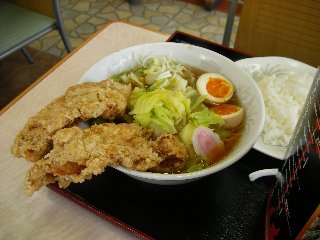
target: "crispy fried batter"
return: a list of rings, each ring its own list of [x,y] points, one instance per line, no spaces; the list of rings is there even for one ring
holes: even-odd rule
[[[49,183],[58,182],[60,187],[66,187],[72,182],[78,183],[83,181],[103,172],[107,166],[121,165],[131,169],[145,171],[156,166],[161,162],[169,158],[182,162],[188,160],[188,153],[186,148],[175,136],[167,134],[162,136],[155,140],[152,140],[152,131],[147,129],[142,128],[136,124],[122,124],[107,123],[99,125],[94,125],[90,128],[86,129],[81,129],[76,127],[61,129],[52,137],[53,141],[53,149],[43,160],[36,162],[27,174],[25,190],[27,195],[31,195],[43,186]]]
[[[88,82],[76,85],[71,87],[66,91],[65,95],[57,99],[28,120],[24,127],[17,136],[11,148],[12,153],[19,157],[23,157],[31,161],[36,161],[40,159],[49,152],[52,146],[52,135],[60,129],[71,126],[79,119],[86,120],[100,116],[109,120],[113,120],[117,117],[124,115],[131,92],[131,86],[118,83],[111,80],[106,80],[98,83]]]
[[[165,159],[159,164],[151,169],[152,172],[167,173],[179,173],[184,169],[188,154],[188,151],[184,144],[176,137],[170,134],[163,134],[154,142],[153,146],[155,150],[159,155],[161,157]]]
[[[98,83],[94,82],[88,82],[73,86],[68,89],[65,94],[66,103],[65,104],[68,108],[73,109],[78,109],[80,115],[79,117],[84,120],[87,120],[91,118],[96,118],[100,116],[106,119],[112,120],[118,117],[123,115],[130,97],[131,91],[131,86],[118,83],[111,80],[106,80]]]

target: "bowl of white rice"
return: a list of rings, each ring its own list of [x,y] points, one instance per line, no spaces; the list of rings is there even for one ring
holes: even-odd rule
[[[278,159],[283,159],[288,145],[302,110],[316,71],[316,68],[292,59],[283,57],[257,57],[239,60],[237,63],[252,76],[257,83],[260,89],[264,99],[266,112],[264,126],[261,134],[258,140],[253,147],[257,150]]]

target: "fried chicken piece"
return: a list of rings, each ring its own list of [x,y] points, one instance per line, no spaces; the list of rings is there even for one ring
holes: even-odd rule
[[[86,120],[93,118],[102,117],[109,120],[113,120],[117,117],[124,115],[131,92],[131,86],[118,83],[111,80],[106,80],[98,83],[94,82],[88,82],[73,86],[68,89],[65,94],[66,107],[73,109],[78,109],[81,119]]]
[[[111,80],[105,80],[98,83],[92,82],[88,82],[76,85],[71,87],[66,91],[65,95],[55,100],[37,114],[30,118],[18,135],[17,135],[11,148],[12,153],[19,157],[23,157],[31,161],[35,161],[39,160],[51,150],[52,146],[52,141],[51,137],[60,129],[74,125],[79,119],[86,120],[93,118],[102,117],[109,120],[113,120],[117,117],[124,116],[131,92],[131,86],[123,84],[117,83]]]
[[[160,157],[164,158],[164,161],[160,162],[160,164],[152,168],[151,169],[152,172],[167,173],[177,173],[181,172],[184,168],[186,163],[187,158],[184,156],[188,156],[188,151],[184,144],[176,137],[170,134],[163,134],[156,140],[153,147]]]
[[[169,134],[161,136],[157,140],[152,140],[152,130],[144,129],[135,123],[131,124],[121,123],[123,124],[105,123],[100,125],[94,125],[90,128],[86,129],[81,129],[77,127],[67,128],[58,131],[53,137],[53,149],[43,160],[36,162],[27,174],[26,180],[25,191],[27,195],[31,195],[43,186],[49,183],[58,182],[59,186],[63,188],[67,187],[72,182],[79,183],[92,178],[92,175],[97,175],[103,172],[107,166],[112,166],[121,165],[128,168],[141,171],[145,171],[156,166],[160,163],[168,158],[173,159],[180,159],[177,161],[186,161],[188,154],[186,147],[174,136]]]

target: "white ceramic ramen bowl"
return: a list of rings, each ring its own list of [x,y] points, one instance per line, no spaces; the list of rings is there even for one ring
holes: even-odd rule
[[[170,185],[181,184],[199,179],[219,171],[228,167],[243,157],[253,146],[262,130],[265,117],[265,110],[263,97],[255,81],[239,66],[229,59],[215,52],[199,47],[187,44],[173,43],[152,43],[150,44],[139,45],[124,49],[107,56],[90,68],[90,70],[81,78],[80,82],[89,81],[101,81],[113,75],[133,68],[149,58],[156,55],[163,55],[168,56],[182,63],[202,70],[206,72],[216,72],[224,75],[234,84],[236,93],[244,109],[245,115],[245,126],[243,131],[243,135],[233,150],[220,162],[210,167],[196,172],[176,174],[166,174],[146,172],[141,172],[121,167],[114,168],[136,179],[153,184]]]

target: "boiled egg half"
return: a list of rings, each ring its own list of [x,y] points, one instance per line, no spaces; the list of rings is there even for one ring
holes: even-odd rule
[[[199,93],[200,94],[206,96],[206,102],[208,103],[215,104],[224,103],[230,100],[232,96],[234,91],[234,87],[232,83],[224,76],[220,74],[216,73],[206,73],[201,75],[198,79],[196,83],[196,87]]]
[[[210,110],[219,115],[220,115],[225,122],[226,123],[222,126],[226,129],[230,129],[234,128],[238,126],[242,123],[244,115],[243,112],[243,108],[240,107],[235,105],[229,104],[223,104],[215,106],[214,106],[210,108]]]

